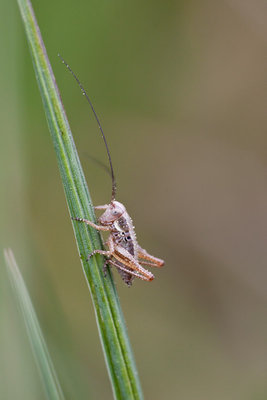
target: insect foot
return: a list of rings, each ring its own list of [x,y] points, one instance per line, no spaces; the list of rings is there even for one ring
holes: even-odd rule
[[[103,272],[105,278],[107,275],[107,267],[109,263],[109,258],[107,258],[104,263],[103,268]]]

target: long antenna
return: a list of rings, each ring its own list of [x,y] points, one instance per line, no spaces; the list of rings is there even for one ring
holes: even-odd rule
[[[98,125],[102,135],[104,141],[108,156],[110,166],[112,181],[112,192],[111,201],[115,201],[116,189],[116,184],[114,172],[112,163],[110,153],[104,133],[98,117],[90,99],[80,81],[70,67],[61,56],[59,53],[58,56],[61,60],[62,62],[71,73],[75,79],[79,86],[82,92],[89,104],[93,112]]]

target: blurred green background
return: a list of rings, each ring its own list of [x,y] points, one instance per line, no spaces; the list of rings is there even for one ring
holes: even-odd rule
[[[62,0],[32,1],[69,119],[94,203],[99,204],[109,201],[111,185],[109,175],[86,157],[86,153],[107,163],[105,149],[92,113],[72,78],[57,58],[58,51],[66,59],[86,87],[102,122],[110,148],[118,183],[118,200],[123,202],[134,221],[140,244],[153,254],[166,260],[163,270],[155,270],[156,278],[152,284],[136,280],[129,290],[114,270],[114,274],[146,399],[227,400],[267,399],[267,295],[266,208],[267,196],[266,173],[266,26],[264,22],[266,7],[261,1],[149,1],[143,2]],[[54,153],[16,2],[0,0],[0,20],[1,72],[0,76],[1,160],[1,247],[12,247],[34,303],[46,340],[67,399],[108,399],[112,397],[90,298],[78,256]],[[2,256],[0,275],[0,399],[44,399],[43,390],[19,312],[5,272]]]

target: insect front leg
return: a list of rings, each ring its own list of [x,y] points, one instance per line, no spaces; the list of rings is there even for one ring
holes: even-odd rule
[[[110,231],[110,227],[106,226],[104,226],[98,225],[86,219],[77,217],[72,217],[72,219],[76,221],[85,223],[90,226],[96,229],[96,230],[103,231]]]
[[[144,249],[139,246],[138,247],[138,258],[140,258],[147,261],[145,261],[139,260],[139,263],[150,266],[155,267],[160,267],[164,266],[164,260],[157,258],[151,255]]]
[[[108,208],[108,205],[100,205],[98,206],[94,206],[94,209],[97,210],[104,210]]]

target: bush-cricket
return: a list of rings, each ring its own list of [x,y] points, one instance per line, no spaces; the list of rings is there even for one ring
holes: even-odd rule
[[[59,54],[59,56],[62,62],[74,77],[93,112],[104,141],[109,161],[112,181],[112,191],[111,200],[109,204],[94,207],[95,210],[104,210],[104,212],[98,219],[99,225],[96,224],[84,218],[76,217],[71,218],[75,220],[89,225],[99,231],[103,231],[110,232],[108,239],[106,243],[108,250],[94,250],[88,255],[87,262],[94,254],[103,254],[106,258],[103,269],[105,275],[107,265],[115,266],[120,274],[124,282],[130,287],[135,276],[146,281],[151,281],[155,278],[151,272],[144,268],[144,266],[157,267],[163,267],[164,261],[151,255],[138,244],[132,220],[126,210],[125,206],[121,203],[115,200],[116,190],[116,182],[112,163],[110,153],[104,133],[98,117],[89,97],[88,96],[80,81],[69,66]]]

